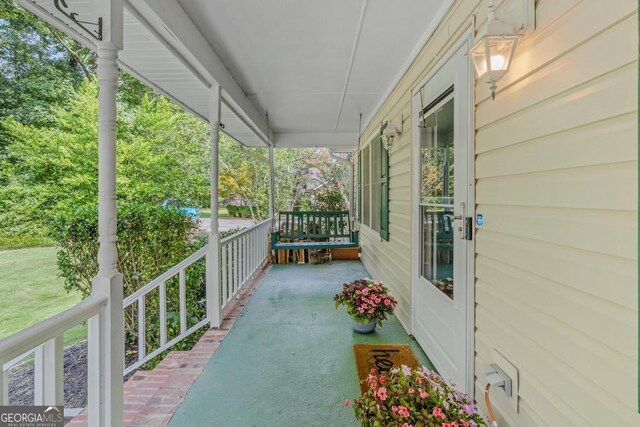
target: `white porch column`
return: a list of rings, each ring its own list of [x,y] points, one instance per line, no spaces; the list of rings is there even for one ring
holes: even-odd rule
[[[275,211],[275,178],[274,155],[274,147],[272,142],[269,146],[269,157],[270,177],[270,181],[269,204],[269,217],[274,219]]]
[[[220,243],[218,213],[218,166],[219,160],[218,151],[220,131],[221,111],[221,89],[219,85],[215,84],[211,88],[211,98],[209,115],[210,127],[211,153],[211,174],[210,178],[211,186],[211,196],[210,200],[211,214],[211,228],[209,236],[209,249],[207,256],[206,291],[207,299],[207,316],[211,327],[217,328],[221,325],[220,302]]]
[[[89,425],[93,427],[120,426],[123,421],[124,322],[123,317],[123,278],[117,269],[118,257],[116,243],[117,206],[116,191],[116,91],[118,79],[117,56],[123,45],[123,0],[108,0],[98,3],[98,11],[103,20],[103,40],[97,43],[97,78],[99,90],[98,100],[99,104],[98,116],[99,124],[98,149],[98,196],[99,208],[98,219],[99,243],[98,260],[99,270],[92,283],[92,298],[106,299],[107,303],[98,316],[89,321],[88,370],[88,407]]]

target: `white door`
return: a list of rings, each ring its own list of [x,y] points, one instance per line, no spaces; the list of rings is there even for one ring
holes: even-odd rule
[[[472,392],[472,288],[471,284],[472,238],[473,227],[471,221],[473,204],[471,126],[470,78],[471,72],[468,57],[468,41],[456,48],[414,93],[413,106],[414,163],[413,174],[414,201],[412,306],[413,312],[412,332],[441,375],[467,392]]]

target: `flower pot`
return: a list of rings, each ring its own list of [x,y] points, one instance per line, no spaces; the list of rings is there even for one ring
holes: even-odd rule
[[[368,323],[362,323],[356,322],[354,319],[353,324],[353,330],[358,333],[363,334],[367,334],[371,333],[375,330],[376,326],[376,321],[375,319],[371,319]]]

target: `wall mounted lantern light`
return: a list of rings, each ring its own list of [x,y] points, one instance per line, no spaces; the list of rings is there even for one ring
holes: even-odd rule
[[[495,6],[493,0],[488,0],[488,20],[486,33],[473,47],[470,52],[474,64],[478,79],[490,85],[492,99],[495,99],[495,92],[497,88],[496,82],[500,80],[509,70],[514,54],[518,40],[521,36],[521,32],[525,27],[525,23],[521,26],[495,17]],[[526,3],[530,3],[526,0],[520,0]]]
[[[390,121],[382,133],[382,144],[387,151],[391,149],[396,138],[402,133],[403,129],[403,119],[395,119],[397,120]]]

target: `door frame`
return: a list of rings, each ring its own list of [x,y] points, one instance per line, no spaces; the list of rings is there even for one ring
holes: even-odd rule
[[[467,62],[467,100],[463,100],[466,104],[469,112],[467,121],[468,131],[467,146],[468,150],[467,163],[468,178],[467,215],[473,217],[473,239],[468,246],[466,272],[467,276],[466,337],[466,352],[465,356],[466,370],[466,382],[464,386],[467,392],[473,398],[475,394],[475,378],[474,363],[475,341],[474,333],[475,323],[475,199],[475,117],[474,101],[475,97],[474,73],[470,56]],[[419,285],[420,241],[419,221],[420,179],[420,135],[417,125],[419,117],[414,101],[416,96],[424,85],[450,60],[457,51],[465,45],[470,49],[473,42],[473,31],[469,27],[458,40],[447,50],[445,55],[429,71],[412,90],[411,94],[412,116],[412,185],[411,198],[412,226],[411,265],[411,323],[412,335],[417,313],[417,305],[415,295],[415,287]]]

